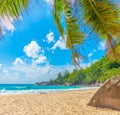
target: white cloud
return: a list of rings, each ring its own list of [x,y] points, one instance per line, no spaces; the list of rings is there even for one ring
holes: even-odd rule
[[[99,45],[98,49],[101,50],[105,50],[106,49],[106,45],[105,41],[101,41],[98,45]]]
[[[23,51],[25,52],[28,57],[37,58],[39,55],[41,48],[37,43],[36,41],[31,41],[31,43],[24,47]]]
[[[49,43],[55,42],[54,38],[54,34],[55,33],[51,32],[47,34],[46,37],[48,43],[51,44]]]
[[[88,55],[89,59],[93,54],[94,53],[89,53]]]
[[[16,58],[13,64],[16,65],[23,65],[24,63],[22,59],[20,58]]]
[[[5,69],[3,69],[2,72],[4,73],[8,73],[9,71]]]
[[[98,51],[94,49],[93,52],[97,52]]]
[[[41,54],[34,62],[37,64],[40,64],[48,62],[47,61],[47,60],[46,56],[45,56]]]
[[[51,5],[53,5],[54,1],[52,0],[45,0],[45,2]]]
[[[58,73],[67,70],[71,72],[74,68],[74,66],[69,64],[64,65],[60,66],[57,66],[51,65],[48,63],[43,66],[44,65],[31,64],[27,64],[27,63],[25,64],[20,65],[22,66],[17,66],[11,65],[13,66],[7,66],[5,65],[1,67],[0,72],[0,83],[4,83],[2,84],[9,83],[32,83],[32,84],[36,82],[47,81],[51,80],[49,79],[54,79],[56,78]],[[41,59],[37,62],[40,63],[45,62],[46,58],[42,55],[38,56],[44,58],[39,58]],[[92,62],[90,63],[82,63],[81,66],[83,68],[87,67],[92,63],[94,63]],[[22,62],[21,59],[17,58],[14,63],[16,62],[18,64]],[[38,59],[33,59],[36,60]],[[16,61],[17,60],[19,61]]]
[[[28,64],[20,66],[4,66],[2,70],[4,71],[2,72],[0,72],[0,83],[33,83],[43,81],[50,81],[48,80],[56,78],[58,73],[64,71],[65,69],[69,71],[71,71],[75,68],[74,67],[73,65],[69,65],[57,66],[49,65],[49,64],[44,66],[40,66]]]
[[[61,36],[59,39],[54,45],[51,49],[54,50],[57,48],[60,48],[62,50],[67,49],[66,46],[66,45],[64,38],[63,40]]]
[[[91,53],[88,54],[88,57],[91,58],[94,54],[94,53],[98,51],[94,49],[93,49]]]
[[[20,74],[17,72],[13,72],[13,75],[18,76]]]
[[[36,43],[38,42],[32,41],[31,42],[31,43],[24,47],[23,51],[25,52],[27,56],[32,58],[32,63],[33,65],[40,64],[44,64],[48,63],[47,58],[44,54],[44,50],[42,50],[42,48]]]
[[[6,16],[2,16],[4,17],[0,17],[0,23],[3,28],[3,32],[5,30],[14,31],[15,29],[13,23],[13,18],[9,17],[9,18]]]
[[[1,67],[4,65],[0,64],[0,68]]]

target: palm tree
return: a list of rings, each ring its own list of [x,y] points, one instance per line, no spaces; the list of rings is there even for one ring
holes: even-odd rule
[[[106,53],[109,58],[113,60],[119,59],[120,57],[120,42],[115,42],[119,40],[120,34],[120,13],[118,8],[113,1],[112,3],[111,0],[74,0],[75,4],[78,4],[74,7],[78,8],[77,7],[81,9],[83,15],[82,15],[86,24],[86,25],[90,26],[91,30],[96,33],[101,38],[106,41],[107,45]],[[76,23],[80,20],[79,19],[75,17],[73,12],[72,5],[73,7],[73,2],[70,2],[70,0],[55,0],[54,5],[54,16],[55,22],[62,37],[65,33],[67,36],[66,46],[71,49],[73,49],[75,48],[73,47],[77,45],[75,44],[79,44],[83,43],[83,39],[85,38],[83,32],[80,32],[79,27],[80,26],[79,23]],[[66,23],[66,33],[64,31],[61,23],[61,19],[63,15],[64,15]],[[74,52],[74,50],[73,51],[73,59],[79,58],[78,52]],[[79,16],[80,12],[80,11],[78,13]],[[73,61],[76,63],[76,60]],[[72,36],[71,34],[72,32]]]
[[[106,53],[108,57],[112,60],[120,59],[120,13],[118,7],[110,0],[74,0],[77,5],[77,7],[81,9],[83,13],[84,20],[87,25],[90,26],[91,30],[97,34],[101,38],[106,41],[107,45]],[[89,103],[89,105],[94,106],[107,107],[111,107],[115,109],[120,110],[119,100],[119,96],[117,97],[116,98],[116,94],[119,95],[120,95],[120,93],[118,94],[119,90],[118,83],[120,83],[120,77],[115,83],[114,78],[113,78],[103,85],[95,94],[92,98]],[[54,4],[54,13],[55,21],[60,32],[61,36],[63,36],[63,32],[62,25],[60,21],[62,17],[63,14],[65,18],[65,19],[69,20],[72,16],[73,17],[77,20],[80,20],[76,18],[75,18],[72,8],[72,2],[71,2],[67,0],[56,0]],[[66,32],[68,37],[67,38],[68,44],[66,41],[66,46],[71,49],[74,49],[76,43],[74,41],[74,36],[77,38],[77,41],[80,40],[84,41],[83,40],[84,37],[80,37],[78,36],[76,37],[76,31],[75,31],[71,29],[73,38],[71,39],[69,32],[69,28],[73,28],[77,26],[76,25],[78,25],[77,21],[75,21],[75,25],[67,24],[67,21],[66,22]],[[78,52],[73,53],[73,58],[79,58],[78,53],[77,55]],[[82,34],[79,30],[79,35],[83,36],[83,32]],[[69,8],[68,6],[66,11],[65,9],[68,4],[69,2]],[[75,63],[76,65],[76,61],[75,59]],[[68,13],[65,12],[67,11]],[[81,12],[76,12],[79,13]],[[68,46],[73,46],[71,47]]]
[[[69,0],[55,0],[54,3],[54,19],[59,31],[61,36],[62,36],[63,39],[66,34],[66,47],[72,50],[72,60],[74,64],[78,64],[78,61],[80,60],[76,60],[80,58],[80,56],[78,54],[77,50],[75,48],[78,44],[82,44],[84,40],[84,36],[85,37],[83,32],[80,30],[80,26],[78,22],[78,19],[73,15],[73,11],[71,3]],[[66,32],[63,28],[61,20],[63,16],[64,14],[64,18],[66,25]]]
[[[6,16],[11,22],[11,18],[15,19],[19,19],[21,14],[21,12],[22,10],[27,8],[28,6],[29,0],[0,0],[0,16],[3,20]],[[1,23],[0,25],[0,33],[2,36],[3,32],[3,28]]]
[[[80,54],[79,56],[78,54],[80,53],[76,50],[76,46],[83,43],[85,37],[83,32],[80,30],[80,26],[78,22],[78,20],[73,13],[73,11],[72,6],[70,1],[66,0],[55,0],[54,3],[54,19],[59,31],[61,36],[62,36],[63,39],[66,34],[66,47],[70,49],[71,51],[72,49],[72,60],[73,64],[77,65],[75,64],[79,65],[79,58],[81,58]],[[66,31],[64,31],[61,21],[62,17],[63,19],[63,14],[64,15],[66,26]]]
[[[66,47],[72,50],[72,60],[74,64],[78,64],[80,60],[76,60],[82,57],[79,54],[79,52],[76,47],[83,43],[85,38],[85,34],[81,31],[79,21],[81,20],[75,16],[77,15],[81,14],[81,11],[83,12],[82,15],[84,18],[85,23],[90,26],[91,30],[106,41],[107,45],[107,49],[106,53],[109,57],[111,59],[115,60],[120,57],[120,16],[118,6],[116,6],[114,2],[111,2],[111,0],[54,0],[53,12],[54,14],[54,19],[59,31],[62,38],[65,38],[66,35]],[[0,17],[2,17],[3,19],[7,16],[10,20],[12,18],[15,19],[19,19],[20,15],[22,10],[27,8],[30,1],[31,0],[1,0],[0,3]],[[63,16],[66,24],[66,28],[64,31],[61,21]],[[3,32],[3,28],[1,24],[0,25],[0,33],[2,36]],[[78,8],[79,9],[82,10],[76,13],[74,13],[74,11],[75,7],[76,9]]]
[[[111,0],[54,0],[53,12],[54,14],[54,19],[60,33],[60,34],[64,40],[65,36],[66,36],[66,47],[72,50],[72,60],[74,64],[78,64],[79,62],[79,58],[81,58],[81,56],[79,56],[79,52],[76,48],[78,45],[83,43],[85,38],[85,34],[81,31],[79,21],[81,20],[76,16],[79,15],[83,17],[85,22],[91,29],[94,32],[101,38],[106,41],[107,45],[106,53],[109,58],[115,60],[120,58],[120,12],[118,6]],[[5,15],[6,16],[10,19],[11,17],[17,19],[19,19],[20,15],[22,10],[27,8],[30,0],[0,0],[0,16],[4,19]],[[63,16],[66,24],[66,28],[64,31],[63,25],[62,27],[62,22]],[[0,34],[3,34],[3,28],[1,24],[0,25]],[[79,9],[81,10],[75,13],[74,10],[78,8]],[[113,94],[113,97],[110,99],[113,99],[114,95],[116,94]],[[94,97],[93,100],[90,102],[94,102]],[[119,90],[119,88],[115,90]],[[75,3],[75,7],[74,5]],[[82,10],[82,14],[81,12]]]

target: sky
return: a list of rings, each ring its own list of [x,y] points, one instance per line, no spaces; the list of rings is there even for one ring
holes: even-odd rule
[[[6,16],[3,21],[0,17],[0,24],[1,22],[4,28],[4,34],[3,38],[0,42],[0,84],[34,84],[35,82],[48,81],[48,80],[56,78],[57,74],[60,72],[67,70],[71,72],[75,68],[72,63],[71,58],[71,50],[67,49],[65,44],[65,40],[61,38],[56,26],[54,22],[52,10],[52,4],[51,0],[44,0],[44,4],[38,3],[40,4],[35,5],[35,3],[30,4],[29,7],[27,11],[23,11],[19,20],[12,19],[12,17],[10,21]],[[84,27],[84,31],[86,31],[87,35],[85,43],[81,45],[80,49],[83,55],[85,55],[85,60],[81,62],[81,66],[83,67],[87,67],[87,66],[103,57],[105,48],[105,43],[98,38],[95,34],[90,32],[88,28],[86,30]]]

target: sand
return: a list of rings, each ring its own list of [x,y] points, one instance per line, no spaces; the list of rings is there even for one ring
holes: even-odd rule
[[[120,112],[111,109],[103,108],[97,108],[89,106],[86,104],[88,103],[90,99],[96,91],[95,88],[94,90],[76,91],[58,92],[49,93],[45,94],[28,94],[10,95],[0,95],[0,115],[120,115]]]

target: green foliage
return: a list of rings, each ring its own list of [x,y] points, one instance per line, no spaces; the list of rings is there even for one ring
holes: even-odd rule
[[[0,0],[0,16],[4,17],[4,15],[8,16],[9,17],[10,16],[14,18],[19,18],[21,11],[22,8],[27,8],[28,6],[28,4],[29,0]]]
[[[91,66],[86,68],[87,69],[75,70],[73,72],[69,73],[68,71],[66,75],[65,72],[63,74],[59,73],[57,78],[54,80],[57,84],[64,85],[66,83],[70,83],[74,85],[83,84],[90,84],[98,82],[102,83],[108,79],[114,76],[120,75],[120,61],[111,62],[107,57],[103,57],[100,61],[94,62],[96,63],[91,64]]]
[[[115,4],[111,2],[111,0],[80,0],[80,5],[81,5],[84,12],[83,14],[84,18],[86,24],[90,26],[93,32],[95,32],[103,39],[107,41],[107,51],[106,53],[108,57],[112,60],[115,60],[120,58],[120,51],[118,51],[116,47],[118,45],[114,42],[117,40],[113,38],[119,38],[120,36],[120,21],[119,9]]]
[[[105,40],[107,44],[106,47],[107,47],[106,51],[106,55],[112,60],[116,60],[120,59],[120,40],[117,44],[116,40],[117,42],[120,37],[120,12],[119,7],[115,5],[117,3],[110,1],[112,0],[71,0],[73,1],[67,0],[55,0],[54,3],[54,19],[58,28],[59,31],[62,37],[63,37],[65,33],[67,37],[66,44],[66,46],[73,51],[72,60],[74,65],[75,64],[78,65],[79,61],[76,60],[76,58],[81,58],[77,55],[79,54],[78,52],[74,52],[73,50],[75,45],[82,44],[85,35],[80,31],[80,27],[81,27],[85,28],[78,23],[79,20],[80,22],[83,17],[83,19],[85,24],[89,26],[93,32],[95,32],[100,38]],[[65,20],[66,26],[66,31],[63,30],[61,19],[63,15]],[[80,10],[75,12],[74,9],[80,9]],[[76,18],[77,16],[79,17],[80,16],[82,18]],[[78,5],[74,5],[74,3],[76,4]]]
[[[54,13],[53,11],[54,15],[54,20],[62,37],[64,36],[64,30],[62,26],[61,21],[63,10],[63,0],[54,0],[54,11],[53,9]]]
[[[74,16],[74,12],[72,6],[73,5],[71,1],[67,0],[55,0],[54,3],[54,19],[56,24],[61,36],[64,38],[65,35],[66,37],[66,47],[70,49],[71,51],[72,49],[72,58],[73,64],[77,65],[78,63],[77,64],[78,60],[76,60],[80,58],[80,56],[78,56],[78,52],[75,49],[76,46],[83,43],[84,37],[84,35],[82,31],[81,33],[79,22],[78,24],[78,19]],[[64,30],[62,25],[62,21],[60,20],[64,19],[66,25],[66,29]]]
[[[54,19],[60,33],[62,37],[64,37],[64,33],[65,34],[67,38],[66,41],[66,47],[70,49],[73,49],[74,45],[80,44],[84,42],[83,41],[84,37],[83,32],[80,31],[80,26],[78,22],[78,20],[73,14],[72,3],[70,1],[66,0],[55,0],[54,3]],[[66,30],[65,32],[62,26],[62,20],[61,22],[62,16],[64,16],[64,18],[66,25]]]
[[[68,78],[69,78],[69,74],[70,74],[66,69],[63,73],[59,72],[61,73],[58,73],[57,78],[54,80],[49,81],[52,83],[50,84],[56,85],[57,84],[62,85],[67,82]]]
[[[120,35],[120,34],[118,34],[120,29],[120,25],[119,20],[120,16],[119,15],[119,11],[115,5],[111,2],[109,1],[111,0],[98,0],[100,1],[96,0],[80,0],[80,4],[81,4],[84,11],[84,17],[86,24],[88,24],[92,29],[94,31],[103,38],[107,39],[107,35],[109,34],[113,36],[119,35],[118,36]]]
[[[28,6],[29,0],[0,0],[0,18],[1,16],[4,20],[5,17],[9,17],[7,18],[11,20],[11,18],[15,19],[19,19],[21,14],[21,12],[22,10],[27,8]],[[3,32],[2,23],[1,25],[0,23],[0,33],[2,36]]]

